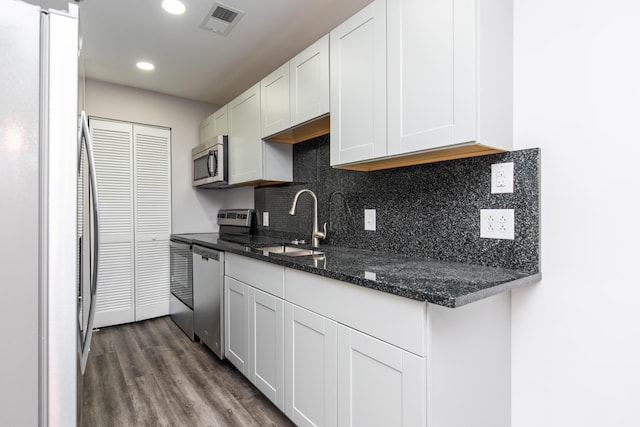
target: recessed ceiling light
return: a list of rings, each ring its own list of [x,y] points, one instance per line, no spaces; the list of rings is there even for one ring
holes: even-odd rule
[[[166,12],[176,15],[179,15],[184,13],[186,9],[185,5],[180,1],[178,0],[163,0],[162,5],[162,6]]]
[[[152,63],[141,61],[136,64],[136,65],[138,68],[142,70],[149,71],[153,70],[155,67]]]

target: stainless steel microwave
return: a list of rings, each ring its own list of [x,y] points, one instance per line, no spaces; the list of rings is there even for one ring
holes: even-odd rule
[[[228,185],[228,137],[222,135],[209,142],[200,145],[192,149],[193,179],[193,187],[200,188],[220,188]]]

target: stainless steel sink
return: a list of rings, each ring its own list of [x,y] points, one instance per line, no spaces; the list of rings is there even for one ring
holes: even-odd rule
[[[293,246],[283,245],[276,246],[262,247],[256,249],[266,252],[288,256],[306,256],[323,255],[323,252],[317,250],[301,248]]]

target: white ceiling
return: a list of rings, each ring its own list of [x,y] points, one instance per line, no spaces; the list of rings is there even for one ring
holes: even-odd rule
[[[80,11],[80,30],[82,41],[82,58],[86,77],[219,105],[225,104],[370,2],[372,0],[221,0],[224,5],[246,12],[229,35],[223,36],[201,29],[200,25],[213,7],[215,0],[183,0],[187,8],[186,13],[180,16],[170,15],[161,8],[161,0],[84,0],[79,3]],[[66,10],[69,0],[25,0],[46,8]],[[150,72],[139,71],[134,65],[139,59],[155,63],[156,69]]]

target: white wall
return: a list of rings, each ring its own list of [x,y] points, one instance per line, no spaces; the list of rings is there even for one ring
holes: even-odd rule
[[[211,190],[205,191],[193,189],[191,179],[191,149],[199,144],[199,126],[201,121],[217,109],[214,105],[108,83],[89,79],[86,83],[85,106],[88,115],[119,120],[167,127],[171,128],[172,144],[172,233],[209,232],[217,231],[216,216],[219,209],[226,207],[239,207],[254,208],[253,189],[243,188],[228,190]]]
[[[542,147],[542,282],[514,292],[512,298],[513,427],[621,426],[640,427],[640,277],[637,267],[640,263],[640,141],[637,133],[640,122],[640,3],[636,0],[515,0],[515,149]]]

